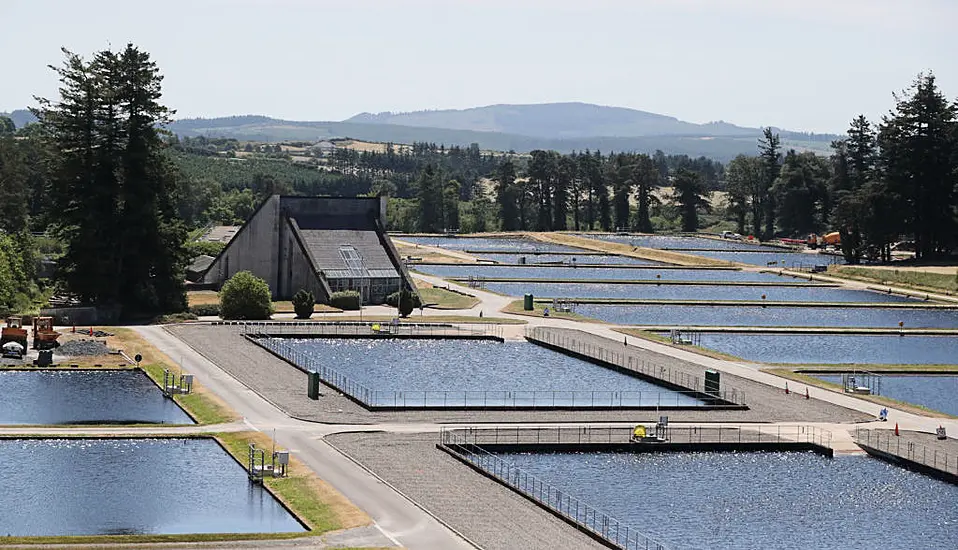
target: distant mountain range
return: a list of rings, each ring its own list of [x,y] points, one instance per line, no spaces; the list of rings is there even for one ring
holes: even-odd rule
[[[673,117],[631,109],[579,103],[551,103],[526,105],[496,105],[458,110],[440,110],[405,113],[362,113],[340,122],[333,121],[315,122],[282,120],[252,115],[206,119],[200,118],[176,120],[168,128],[180,136],[228,137],[237,139],[273,142],[290,140],[307,141],[346,137],[367,141],[403,143],[428,142],[465,146],[474,143],[487,150],[527,152],[536,149],[553,149],[562,152],[577,150],[627,151],[650,152],[660,149],[667,153],[710,157],[724,162],[741,153],[755,154],[762,129],[742,127],[722,121],[699,124],[682,121]],[[809,134],[778,130],[785,148],[828,152],[829,143],[838,136],[823,134]],[[14,111],[14,114],[25,113],[33,118],[29,111]],[[15,120],[19,128],[24,117]]]

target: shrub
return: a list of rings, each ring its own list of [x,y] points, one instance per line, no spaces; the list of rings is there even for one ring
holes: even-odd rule
[[[306,319],[310,318],[314,311],[315,299],[313,295],[310,291],[301,288],[292,298],[292,304],[297,318],[302,319]]]
[[[407,317],[415,309],[415,298],[417,295],[404,290],[400,292],[398,309],[400,316]]]
[[[216,257],[225,248],[226,244],[222,242],[202,241],[190,241],[185,244],[185,248],[189,258],[192,259],[202,255],[206,255]]]
[[[348,290],[331,293],[329,301],[330,305],[342,310],[360,310],[360,295],[358,291]]]
[[[221,308],[220,304],[214,304],[202,304],[194,305],[189,307],[189,312],[197,316],[219,316],[221,312]]]
[[[400,296],[401,292],[397,291],[386,296],[386,304],[393,307],[399,307]],[[406,292],[412,297],[414,308],[420,308],[422,305],[420,295]]]
[[[234,320],[262,320],[269,319],[272,313],[271,292],[266,282],[247,271],[241,271],[233,276],[225,283],[220,291],[220,315],[223,319]]]

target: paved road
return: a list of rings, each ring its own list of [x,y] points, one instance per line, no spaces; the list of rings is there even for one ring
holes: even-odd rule
[[[236,430],[248,426],[274,435],[279,443],[288,447],[305,463],[372,517],[378,528],[398,543],[409,548],[470,548],[474,547],[406,498],[333,448],[322,439],[326,435],[351,431],[383,431],[407,433],[436,432],[440,426],[434,423],[391,424],[356,426],[319,425],[293,420],[161,327],[134,327],[168,356],[182,358],[185,368],[196,374],[205,385],[243,416],[243,421],[221,427]],[[417,274],[414,276],[439,286],[447,286],[476,296],[481,302],[469,310],[447,311],[426,310],[425,315],[460,315],[510,317],[526,321],[529,327],[543,326],[579,330],[620,342],[624,335],[614,331],[615,325],[584,323],[561,319],[524,316],[502,313],[498,311],[516,299],[450,283],[438,277]],[[692,352],[648,341],[630,338],[629,345],[668,355],[704,366],[784,389],[784,379],[759,371],[761,365],[715,359]],[[889,408],[889,427],[897,423],[904,429],[931,432],[939,425],[944,425],[952,436],[958,433],[958,420],[925,417]],[[807,387],[811,397],[877,416],[881,406],[850,396],[815,387]],[[833,431],[833,444],[838,452],[858,452],[848,432],[854,425],[818,423],[817,426]],[[522,339],[526,325],[503,325],[503,336],[512,339]],[[364,310],[371,314],[392,314],[393,308],[373,307]],[[791,391],[804,393],[806,386],[790,381]],[[211,427],[186,427],[183,431],[200,431]],[[4,428],[0,433],[17,433],[16,428]],[[90,428],[76,428],[78,432]],[[151,429],[155,433],[163,429]]]
[[[243,417],[243,422],[251,428],[273,435],[281,445],[288,447],[297,457],[369,515],[385,534],[399,544],[411,550],[440,548],[461,549],[474,547],[418,507],[321,440],[326,431],[316,425],[293,420],[158,326],[133,327],[161,351],[172,357],[181,357],[185,369],[195,374],[209,390],[215,393]]]

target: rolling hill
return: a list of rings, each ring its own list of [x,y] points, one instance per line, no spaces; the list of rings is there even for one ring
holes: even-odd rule
[[[653,152],[658,148],[668,154],[684,154],[727,161],[739,154],[755,154],[761,130],[722,122],[699,124],[682,121],[676,118],[638,110],[578,103],[553,103],[530,105],[497,105],[459,110],[441,110],[406,113],[363,113],[342,121],[290,121],[255,115],[174,120],[167,129],[181,136],[223,137],[266,142],[291,141],[315,141],[339,137],[366,141],[402,143],[425,142],[467,146],[476,142],[484,150],[527,152],[536,149],[551,149],[565,153],[584,150]],[[838,136],[807,134],[778,130],[784,147],[827,153],[830,142]],[[18,128],[33,118],[29,111],[13,111]]]

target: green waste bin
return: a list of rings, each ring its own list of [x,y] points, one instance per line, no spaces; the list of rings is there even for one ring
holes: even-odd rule
[[[717,395],[720,390],[720,374],[718,371],[710,370],[705,370],[705,392],[710,394]]]
[[[320,378],[318,372],[314,371],[310,371],[308,374],[308,389],[307,394],[310,399],[318,400],[319,396]]]
[[[534,298],[532,294],[524,294],[524,311],[530,311],[534,310]]]

